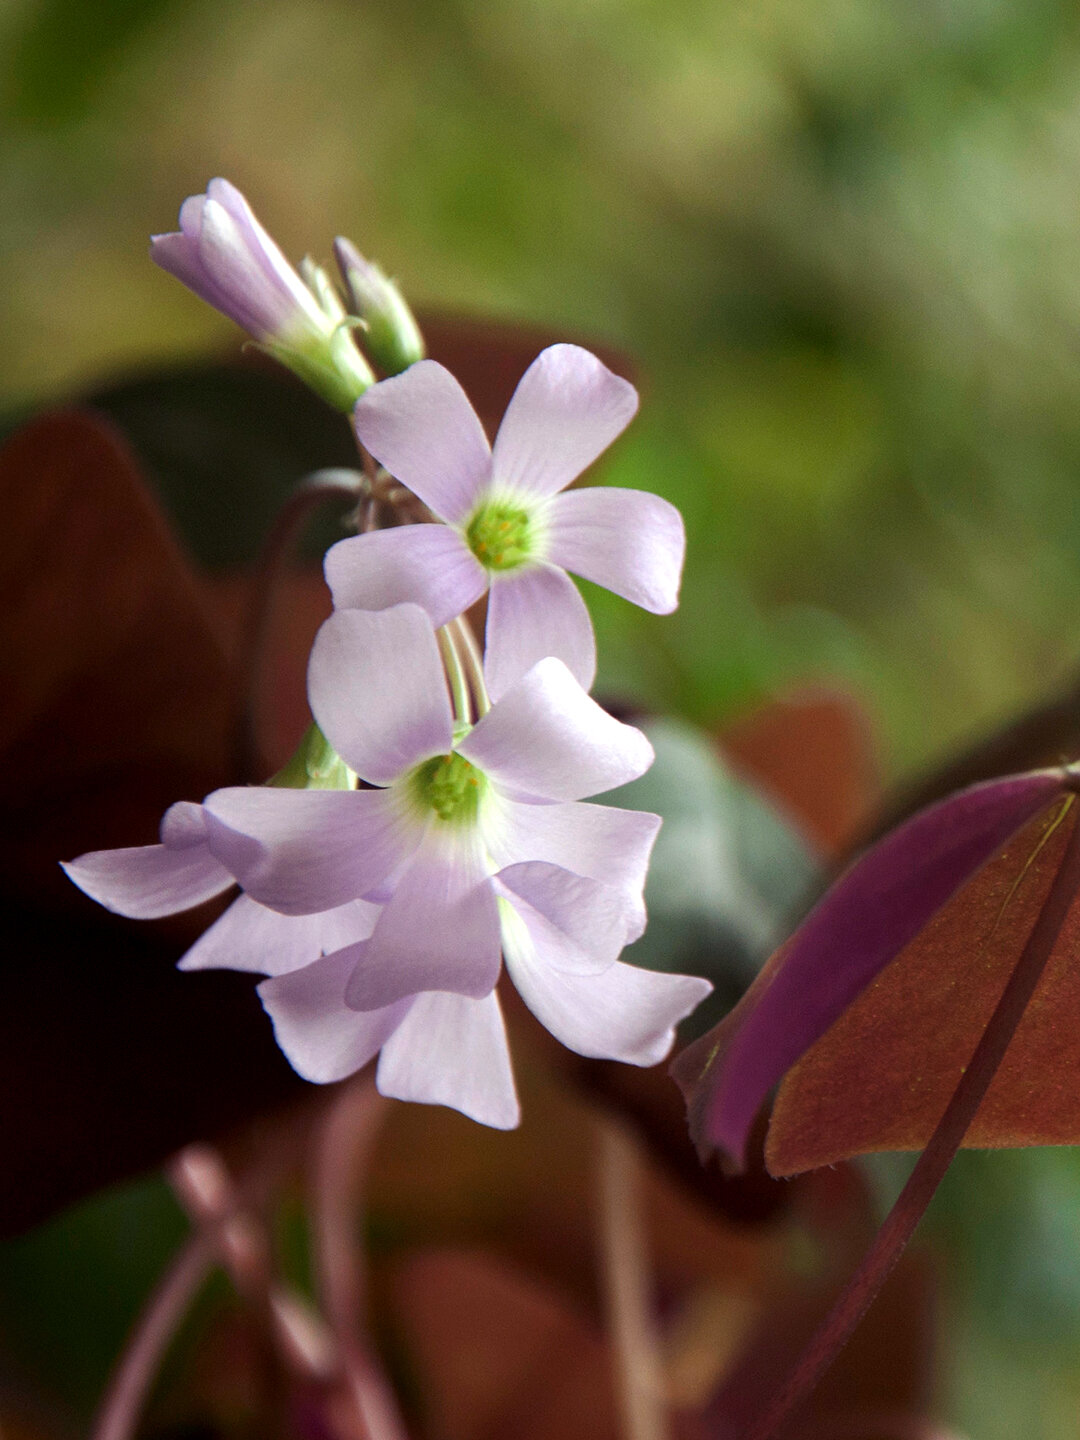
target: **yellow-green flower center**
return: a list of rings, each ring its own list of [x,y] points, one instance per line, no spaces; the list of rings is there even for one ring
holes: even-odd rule
[[[456,752],[446,755],[438,756],[418,766],[411,777],[414,796],[424,810],[433,810],[440,820],[457,825],[475,821],[487,783],[485,775]]]
[[[518,505],[503,501],[489,501],[478,508],[466,526],[466,540],[475,557],[489,570],[507,570],[517,567],[530,557],[535,549],[529,513]]]

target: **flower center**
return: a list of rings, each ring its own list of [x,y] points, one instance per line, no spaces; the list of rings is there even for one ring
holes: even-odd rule
[[[530,557],[534,549],[534,540],[529,513],[518,505],[503,501],[489,501],[479,507],[470,520],[466,529],[466,541],[477,559],[490,570],[508,570],[516,567]]]
[[[459,825],[475,820],[487,782],[482,772],[457,753],[434,757],[416,768],[412,777],[414,794],[423,808],[433,810],[442,821]]]

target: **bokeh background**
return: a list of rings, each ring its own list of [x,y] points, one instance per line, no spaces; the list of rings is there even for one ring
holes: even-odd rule
[[[638,366],[647,403],[604,478],[658,490],[683,507],[691,537],[683,607],[660,623],[595,593],[605,688],[714,730],[786,688],[825,681],[854,696],[870,718],[884,776],[906,777],[1065,682],[1080,656],[1080,20],[1062,0],[489,0],[7,0],[0,11],[0,411],[15,415],[147,368],[235,348],[232,329],[146,260],[147,233],[173,228],[179,202],[218,173],[238,183],[288,253],[328,259],[333,235],[346,233],[398,278],[417,307],[532,323],[624,350]],[[1080,1435],[1080,1165],[1070,1152],[969,1158],[939,1204],[938,1244],[950,1247],[955,1324],[944,1409],[978,1439]],[[36,1240],[3,1258],[8,1295],[48,1294],[34,1277]],[[133,1196],[83,1223],[108,1250]],[[102,1260],[89,1239],[88,1294]]]
[[[147,231],[173,228],[179,201],[219,173],[241,185],[289,254],[328,257],[332,235],[345,232],[399,277],[416,303],[535,322],[625,347],[648,378],[649,406],[620,457],[620,478],[657,487],[685,508],[693,534],[684,608],[665,628],[662,673],[634,654],[636,632],[605,637],[607,674],[708,723],[787,679],[842,675],[872,707],[889,771],[915,766],[1054,683],[1080,654],[1078,554],[1080,53],[1075,10],[1062,0],[823,0],[439,0],[260,0],[100,0],[7,0],[0,22],[4,128],[0,167],[2,402],[61,397],[92,378],[232,342],[228,327],[145,261]]]

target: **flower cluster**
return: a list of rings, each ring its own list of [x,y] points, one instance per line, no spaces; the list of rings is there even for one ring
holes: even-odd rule
[[[358,441],[429,511],[431,520],[346,538],[330,550],[325,566],[336,609],[316,637],[307,674],[320,766],[291,765],[267,785],[227,788],[167,811],[157,845],[87,854],[64,868],[83,891],[119,914],[147,918],[183,911],[240,885],[242,892],[180,962],[184,969],[224,967],[265,974],[259,992],[283,1049],[298,1072],[314,1081],[340,1080],[378,1055],[377,1085],[387,1095],[451,1105],[491,1126],[512,1127],[519,1113],[496,986],[503,964],[529,1008],[554,1035],[580,1054],[651,1065],[668,1053],[676,1025],[710,990],[704,979],[645,971],[617,957],[644,929],[643,885],[659,817],[584,801],[643,774],[653,757],[645,735],[608,715],[587,693],[595,672],[595,642],[587,611],[567,568],[660,613],[676,605],[684,542],[679,514],[658,496],[610,489],[562,492],[627,425],[637,406],[635,389],[578,346],[557,345],[540,354],[518,386],[492,449],[462,389],[443,367],[422,359],[385,381],[360,385],[350,357],[331,386],[324,379],[342,337],[367,366],[329,301],[293,272],[235,189],[218,180],[182,208],[180,234],[155,239],[155,258],[303,374],[317,348],[321,393],[353,387]],[[379,354],[407,363],[420,353],[419,333],[396,289],[341,241],[342,269],[379,323]],[[464,612],[487,592],[489,613],[482,659]]]

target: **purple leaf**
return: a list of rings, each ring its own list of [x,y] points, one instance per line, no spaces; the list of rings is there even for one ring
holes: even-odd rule
[[[681,1053],[671,1069],[687,1100],[692,1134],[702,1156],[719,1147],[741,1168],[749,1129],[761,1104],[779,1079],[921,930],[954,893],[1032,817],[1070,787],[1069,771],[1053,768],[973,786],[914,816],[868,851],[834,885],[785,946],[772,957],[736,1008],[715,1028]]]

